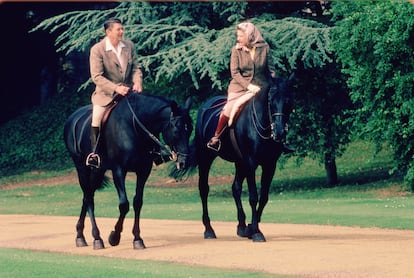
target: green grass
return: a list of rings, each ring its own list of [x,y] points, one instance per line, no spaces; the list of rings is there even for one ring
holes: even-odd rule
[[[272,186],[268,204],[262,218],[262,222],[320,224],[407,229],[414,229],[414,223],[412,213],[414,206],[414,197],[399,178],[389,176],[390,160],[387,148],[373,157],[374,150],[371,144],[364,142],[355,142],[337,163],[341,184],[334,188],[324,188],[325,174],[322,165],[307,158],[299,168],[293,159],[286,160],[282,168],[277,170]],[[32,214],[77,216],[80,210],[82,195],[77,183],[58,186],[14,188],[0,191],[0,214]],[[201,215],[201,205],[197,186],[195,182],[189,186],[175,187],[156,187],[146,186],[144,194],[144,205],[142,211],[142,218],[190,220],[200,221]],[[236,221],[236,210],[232,196],[231,184],[211,185],[209,197],[210,214],[212,221]],[[95,200],[96,217],[118,217],[118,199],[115,188],[112,186],[96,193]],[[218,159],[214,165],[210,175],[232,175],[233,165]],[[242,198],[245,210],[249,220],[250,208],[248,204],[248,198],[245,185]],[[154,170],[151,179],[165,177],[166,170],[161,167]],[[129,180],[126,185],[130,200],[132,202],[135,183]],[[21,176],[23,181],[28,180],[29,174]],[[42,172],[41,176],[49,177]],[[129,213],[130,218],[134,213]]]
[[[306,158],[299,168],[294,158],[284,159],[283,167],[278,168],[272,185],[268,204],[264,211],[262,222],[269,223],[295,223],[407,229],[414,229],[414,198],[399,177],[390,177],[388,172],[392,165],[390,153],[386,148],[375,156],[373,146],[365,142],[355,142],[337,163],[340,183],[336,188],[325,188],[325,173],[322,165],[315,161]],[[176,264],[84,256],[74,256],[7,249],[0,249],[0,277],[43,277],[47,276],[68,277],[138,276],[153,277],[202,277],[206,276],[235,277],[266,277],[267,274],[226,271],[219,269],[192,267]],[[57,186],[15,188],[0,190],[0,214],[34,214],[79,216],[82,195],[78,184],[66,184]],[[174,187],[146,187],[142,214],[142,218],[191,220],[201,221],[201,207],[198,190],[195,183],[188,186]],[[230,184],[211,185],[209,202],[210,216],[214,226],[214,221],[227,221],[236,222],[236,210],[232,196]],[[109,187],[95,194],[95,209],[97,217],[118,217],[118,200],[115,187]],[[0,178],[0,186],[12,182],[23,182],[57,176],[69,172],[67,170],[60,172],[33,172],[18,176]],[[233,165],[218,159],[213,166],[210,176],[233,175]],[[152,173],[149,182],[166,177],[167,167],[156,167]],[[243,204],[249,220],[250,210],[246,189],[243,190]],[[133,200],[134,182],[127,181],[128,199]],[[127,217],[133,217],[131,211]]]
[[[71,278],[75,277],[79,278],[86,277],[90,278],[95,277],[179,277],[276,277],[262,273],[220,269],[191,266],[191,268],[185,265],[176,264],[164,262],[155,262],[126,259],[108,258],[96,256],[80,256],[59,254],[43,252],[18,250],[14,249],[0,249],[0,277],[4,278],[27,277],[57,277],[62,278],[66,277]],[[279,277],[288,277],[286,276],[276,276]]]
[[[262,222],[277,223],[296,223],[317,224],[408,229],[414,229],[414,218],[412,213],[414,209],[414,198],[412,194],[405,193],[402,188],[395,187],[396,195],[402,194],[406,196],[387,196],[387,188],[368,189],[370,184],[364,186],[366,190],[356,190],[354,186],[320,190],[311,190],[271,194],[263,215]],[[64,186],[24,188],[0,191],[0,214],[28,214],[77,216],[80,210],[81,196],[79,189],[73,185],[62,185]],[[166,188],[149,187],[145,189],[144,203],[142,214],[142,218],[189,220],[199,221],[201,217],[201,207],[197,187]],[[212,221],[236,221],[236,208],[227,185],[218,185],[211,188],[209,203],[210,214]],[[118,217],[118,199],[114,188],[108,188],[97,193],[95,199],[95,209],[97,217]],[[247,193],[243,193],[243,202],[248,218],[250,214],[250,208],[247,201]],[[132,182],[128,187],[132,192]],[[132,212],[127,215],[132,218]]]

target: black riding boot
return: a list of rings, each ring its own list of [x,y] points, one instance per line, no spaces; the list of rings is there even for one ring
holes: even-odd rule
[[[91,146],[92,152],[87,156],[86,161],[86,165],[95,168],[100,168],[101,164],[101,160],[97,152],[97,144],[99,133],[99,127],[91,127],[90,138],[91,142]]]

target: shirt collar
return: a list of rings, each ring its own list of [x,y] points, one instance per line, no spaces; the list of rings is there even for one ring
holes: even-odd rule
[[[105,50],[107,51],[114,50],[115,53],[117,53],[117,51],[114,47],[110,42],[108,38],[106,36],[105,41]],[[126,46],[123,42],[124,41],[120,41],[118,45],[118,48],[122,48]]]

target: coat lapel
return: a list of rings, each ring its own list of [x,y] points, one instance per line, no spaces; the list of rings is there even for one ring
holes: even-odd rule
[[[128,65],[128,61],[130,56],[131,49],[126,46],[122,48],[121,56],[123,68],[122,69],[124,75],[124,79],[127,69]]]

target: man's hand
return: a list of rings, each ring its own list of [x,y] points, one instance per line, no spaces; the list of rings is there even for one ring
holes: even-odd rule
[[[129,92],[130,88],[126,86],[122,85],[118,86],[115,89],[115,91],[116,93],[121,95],[124,96]]]

